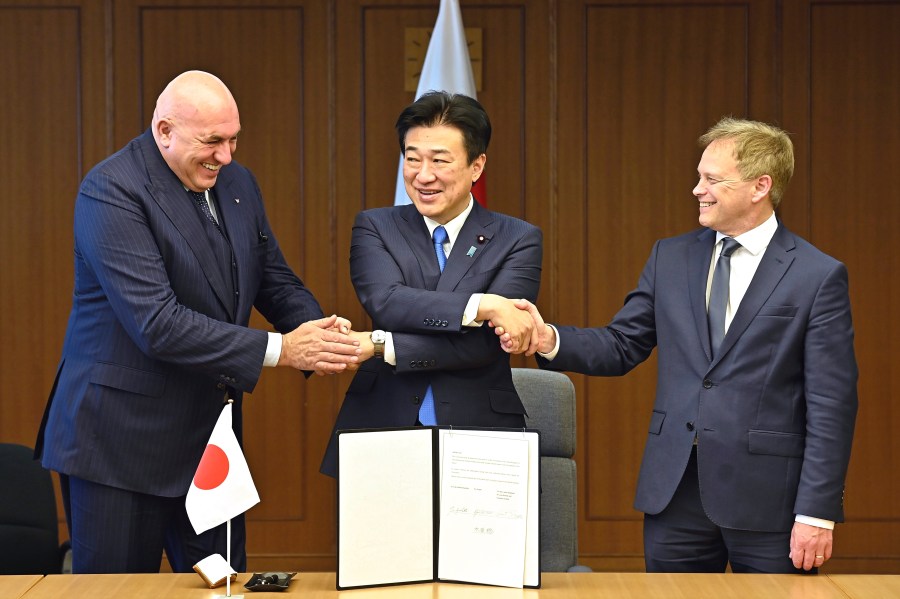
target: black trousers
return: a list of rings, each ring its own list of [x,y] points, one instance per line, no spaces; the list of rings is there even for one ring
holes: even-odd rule
[[[224,524],[199,535],[195,534],[185,511],[185,497],[171,498],[154,496],[120,489],[60,474],[61,490],[72,547],[73,573],[159,573],[163,550],[174,572],[193,572],[192,565],[215,552],[226,558],[226,528]],[[238,572],[246,571],[245,522],[243,515],[232,520],[232,540],[231,565]]]
[[[719,527],[708,518],[701,501],[695,448],[692,453],[684,475],[670,503],[661,513],[654,515],[644,514],[644,543],[646,572],[693,573],[724,572],[729,562],[734,573],[816,573],[815,569],[808,572],[795,568],[790,558],[790,530],[783,532],[763,532],[738,530]]]

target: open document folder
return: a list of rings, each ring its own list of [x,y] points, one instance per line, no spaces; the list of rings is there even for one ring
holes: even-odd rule
[[[404,429],[339,431],[338,520],[337,589],[418,582],[452,581],[522,588],[540,586],[539,541],[539,433],[520,430],[421,427]]]

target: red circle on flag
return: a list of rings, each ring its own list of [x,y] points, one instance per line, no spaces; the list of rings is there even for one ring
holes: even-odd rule
[[[210,490],[215,488],[222,484],[227,477],[229,470],[229,461],[226,452],[216,445],[208,444],[205,450],[195,474],[194,481],[195,486],[202,490]]]

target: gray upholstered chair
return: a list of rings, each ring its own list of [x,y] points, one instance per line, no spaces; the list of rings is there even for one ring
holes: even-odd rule
[[[591,571],[587,567],[577,565],[577,493],[576,466],[572,457],[575,452],[576,435],[575,398],[574,386],[568,377],[562,373],[526,368],[512,368],[513,381],[527,411],[526,427],[541,431],[541,570],[546,572],[563,571]]]

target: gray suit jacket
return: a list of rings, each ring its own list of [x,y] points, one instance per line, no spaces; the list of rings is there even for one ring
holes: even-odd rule
[[[668,505],[682,476],[696,435],[701,498],[709,518],[722,527],[759,531],[789,531],[796,513],[842,522],[844,486],[857,408],[857,376],[846,267],[779,225],[725,337],[718,356],[712,360],[705,304],[706,281],[716,233],[706,229],[656,243],[637,285],[609,326],[598,328],[559,327],[561,350],[551,363],[539,358],[542,367],[605,376],[621,375],[631,370],[658,347],[657,387],[634,506],[649,514],[657,514]]]
[[[509,355],[502,351],[493,329],[486,324],[479,328],[462,327],[461,319],[472,293],[492,293],[511,298],[535,299],[539,290],[542,254],[541,230],[519,219],[486,210],[476,203],[464,224],[441,274],[427,227],[414,205],[374,209],[359,213],[354,224],[351,247],[351,275],[356,293],[373,322],[373,326],[392,333],[397,362],[395,367],[373,358],[363,363],[351,382],[333,430],[413,426],[427,386],[432,384],[438,423],[460,426],[523,427],[525,410],[512,382]],[[335,476],[337,468],[336,436],[333,432],[320,471]]]
[[[185,495],[228,391],[236,398],[235,430],[241,438],[240,393],[253,390],[260,374],[267,341],[266,332],[246,328],[253,305],[280,331],[288,332],[306,320],[322,317],[318,303],[286,263],[268,223],[256,181],[248,170],[235,162],[221,168],[213,193],[233,252],[233,279],[210,245],[202,215],[161,156],[149,130],[91,170],[82,183],[75,205],[75,284],[73,304],[58,370],[35,447],[46,468],[111,486],[161,496]]]

